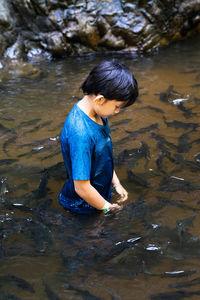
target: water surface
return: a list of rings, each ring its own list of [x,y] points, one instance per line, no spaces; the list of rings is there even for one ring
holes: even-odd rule
[[[118,213],[106,215],[98,214],[89,218],[72,216],[58,204],[58,194],[66,179],[59,143],[59,136],[66,117],[76,101],[83,97],[79,87],[91,69],[106,56],[90,56],[82,58],[69,58],[35,65],[40,76],[32,77],[11,76],[9,80],[1,82],[0,101],[0,142],[1,146],[0,171],[1,186],[0,195],[0,259],[1,263],[0,288],[3,299],[13,299],[14,295],[20,299],[121,299],[125,300],[162,299],[198,299],[200,288],[200,272],[199,265],[200,243],[199,237],[200,185],[200,138],[199,131],[200,103],[200,38],[195,38],[175,44],[152,56],[137,57],[133,55],[116,55],[119,61],[127,65],[136,76],[140,89],[140,96],[137,102],[109,119],[113,142],[116,171],[122,183],[129,192],[129,198]],[[113,193],[112,201],[117,201],[117,195]],[[112,53],[108,58],[115,57]]]

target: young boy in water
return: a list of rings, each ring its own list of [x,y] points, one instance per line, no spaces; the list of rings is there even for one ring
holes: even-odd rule
[[[110,61],[104,61],[94,68],[83,83],[81,87],[85,96],[80,101],[76,103],[66,119],[60,138],[63,156],[68,177],[59,196],[59,201],[62,206],[71,212],[82,214],[86,214],[91,213],[96,210],[101,210],[105,212],[111,210],[120,209],[119,204],[110,204],[111,190],[112,183],[116,191],[120,196],[120,201],[124,201],[128,198],[128,194],[121,184],[114,170],[113,163],[113,151],[107,117],[120,113],[120,109],[128,106],[134,103],[138,95],[138,89],[137,82],[131,72],[122,64],[114,60]]]

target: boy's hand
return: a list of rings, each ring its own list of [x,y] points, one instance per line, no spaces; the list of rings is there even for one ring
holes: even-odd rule
[[[120,196],[120,198],[117,202],[119,203],[124,201],[128,199],[128,193],[119,182],[116,186],[115,184],[114,187],[116,191]]]
[[[122,206],[120,206],[117,204],[110,204],[109,210],[112,211],[118,210],[122,209]]]

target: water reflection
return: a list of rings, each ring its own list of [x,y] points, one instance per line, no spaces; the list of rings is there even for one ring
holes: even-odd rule
[[[200,101],[199,76],[200,72],[199,53],[199,38],[173,45],[152,57],[117,56],[119,60],[129,66],[138,80],[140,88],[140,97],[137,103],[109,119],[112,134],[116,169],[124,185],[129,192],[129,198],[120,211],[104,216],[100,212],[89,218],[73,216],[59,206],[57,198],[66,176],[59,145],[59,135],[66,116],[81,94],[79,87],[89,70],[101,61],[103,57],[70,58],[41,65],[39,76],[34,78],[13,77],[1,84],[0,133],[1,152],[0,165],[0,226],[1,230],[0,253],[1,268],[0,285],[2,299],[138,299],[197,299],[200,290],[198,261],[200,250],[199,231],[200,149],[199,129]],[[118,195],[113,194],[113,202]]]

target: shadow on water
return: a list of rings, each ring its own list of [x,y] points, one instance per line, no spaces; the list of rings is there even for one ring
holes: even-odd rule
[[[109,299],[137,300],[150,299],[198,299],[200,294],[199,256],[200,252],[199,227],[200,201],[199,197],[200,185],[200,119],[200,70],[199,53],[200,39],[195,38],[172,46],[151,57],[137,57],[129,55],[117,55],[118,59],[130,67],[139,82],[140,96],[137,102],[109,120],[113,140],[115,167],[122,182],[129,192],[129,198],[120,211],[105,215],[97,213],[89,217],[72,215],[59,206],[57,198],[66,177],[59,144],[59,135],[66,117],[76,101],[82,96],[79,87],[89,70],[102,60],[102,56],[79,58],[71,58],[42,64],[37,78],[15,77],[1,83],[0,99],[1,103],[0,118],[1,145],[0,172],[0,261],[1,265],[0,284],[0,299]],[[113,193],[112,201],[117,201],[117,195]]]

